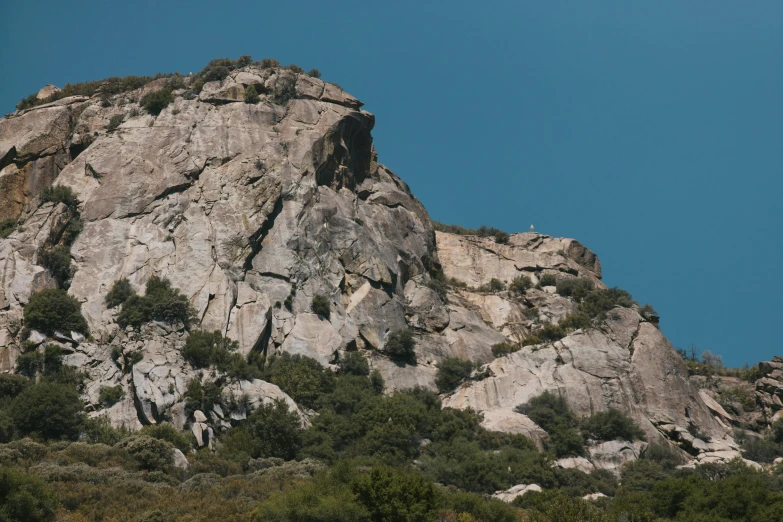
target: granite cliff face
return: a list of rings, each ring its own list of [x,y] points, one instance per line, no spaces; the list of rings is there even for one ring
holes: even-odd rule
[[[387,392],[418,386],[433,388],[438,363],[447,357],[458,357],[482,364],[486,377],[466,383],[444,398],[444,405],[483,411],[486,428],[524,433],[539,441],[547,434],[514,407],[547,390],[562,395],[580,416],[616,407],[636,419],[652,441],[670,440],[703,461],[727,459],[739,454],[726,426],[717,420],[689,379],[686,366],[660,331],[633,307],[613,309],[596,327],[575,330],[558,341],[540,343],[496,359],[490,347],[501,342],[518,343],[577,309],[574,299],[556,294],[554,287],[532,288],[521,294],[486,289],[492,279],[509,282],[519,275],[529,276],[535,285],[544,274],[591,279],[597,288],[604,288],[599,258],[579,242],[532,233],[515,234],[503,245],[491,238],[435,232],[425,209],[399,177],[378,162],[371,135],[375,118],[354,98],[334,85],[288,70],[250,66],[233,71],[225,80],[206,83],[197,97],[185,88],[174,91],[174,101],[157,116],[141,113],[135,102],[164,85],[157,80],[137,90],[109,97],[73,96],[6,116],[0,124],[0,218],[18,218],[18,228],[0,243],[0,371],[12,371],[22,347],[23,309],[32,293],[56,284],[41,262],[41,250],[57,243],[76,213],[62,204],[41,203],[40,190],[52,184],[70,187],[78,198],[83,229],[70,248],[74,270],[69,293],[80,301],[92,335],[88,340],[65,332],[55,341],[67,352],[66,362],[88,372],[84,398],[95,415],[103,413],[98,391],[104,386],[122,385],[126,398],[107,410],[113,422],[135,427],[169,418],[181,427],[191,421],[184,414],[183,397],[187,380],[199,374],[179,354],[188,333],[181,327],[150,322],[139,330],[118,328],[115,309],[107,309],[104,299],[113,282],[126,277],[140,294],[151,276],[165,277],[189,299],[198,317],[191,329],[219,330],[239,343],[241,352],[303,354],[329,366],[345,350],[359,350],[384,377]],[[414,331],[417,365],[391,361],[383,351],[391,332],[404,328]],[[295,405],[277,386],[257,380],[228,383],[225,390],[250,397],[247,408],[279,397]],[[329,320],[312,313],[310,303],[316,293],[327,296],[332,306]],[[205,425],[225,429],[238,414],[213,411]],[[114,361],[116,352],[141,354],[132,368]],[[245,90],[252,86],[260,93],[260,103],[243,103]],[[284,105],[275,95],[281,84],[288,85],[290,98]],[[443,291],[434,279],[441,272],[453,282]],[[42,346],[44,338],[34,331],[29,340]]]

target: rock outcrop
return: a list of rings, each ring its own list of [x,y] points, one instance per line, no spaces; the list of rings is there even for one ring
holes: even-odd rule
[[[113,283],[126,277],[139,294],[150,276],[168,278],[197,312],[194,328],[218,331],[238,342],[241,355],[301,354],[328,366],[345,350],[359,350],[385,379],[387,392],[419,386],[433,390],[439,361],[454,356],[482,365],[482,380],[469,381],[443,399],[446,406],[482,411],[485,428],[524,434],[540,445],[547,433],[514,407],[547,390],[561,395],[580,416],[615,407],[637,420],[651,441],[671,440],[693,454],[717,453],[730,444],[725,418],[689,381],[687,369],[664,335],[634,307],[614,309],[594,327],[574,331],[558,341],[541,343],[495,358],[493,344],[522,342],[577,310],[577,302],[548,285],[520,293],[486,288],[494,278],[507,284],[524,275],[536,286],[546,274],[590,280],[596,288],[604,288],[599,258],[578,241],[532,233],[514,234],[502,245],[492,238],[434,232],[428,213],[400,178],[378,162],[371,134],[375,119],[356,99],[333,84],[288,70],[250,66],[233,71],[224,81],[205,83],[198,94],[186,89],[174,90],[174,101],[157,116],[142,113],[134,103],[165,84],[159,79],[137,90],[105,98],[74,96],[6,116],[0,123],[0,218],[18,218],[19,227],[0,243],[0,371],[12,371],[23,342],[23,309],[32,293],[57,283],[41,262],[40,250],[55,245],[78,211],[83,229],[71,246],[73,275],[68,292],[80,302],[92,336],[88,340],[68,337],[66,362],[87,371],[84,398],[92,415],[108,413],[114,423],[134,427],[169,420],[179,427],[190,426],[205,445],[211,439],[210,430],[226,429],[264,401],[283,400],[308,424],[307,414],[276,386],[260,381],[220,381],[243,406],[233,411],[199,411],[202,421],[186,414],[183,399],[188,380],[206,378],[180,355],[187,333],[182,327],[151,323],[138,330],[120,328],[104,299]],[[407,327],[414,332],[416,365],[389,360],[383,349],[391,333]],[[39,192],[54,183],[71,188],[79,200],[78,209],[40,201]],[[125,398],[106,409],[99,397],[105,386],[122,386]],[[326,296],[332,310],[327,319],[312,312],[311,303],[315,295]],[[260,95],[260,103],[243,103],[245,90],[252,85]],[[698,432],[702,445],[687,437]]]

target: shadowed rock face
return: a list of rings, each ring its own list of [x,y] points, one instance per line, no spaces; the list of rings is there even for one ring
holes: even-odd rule
[[[491,239],[434,232],[426,210],[397,176],[378,162],[372,142],[373,115],[360,109],[362,103],[333,85],[289,71],[251,67],[236,70],[224,81],[207,83],[197,97],[175,90],[175,100],[156,117],[140,113],[134,100],[163,85],[158,80],[134,92],[114,96],[105,108],[99,98],[73,97],[14,114],[0,121],[0,217],[19,217],[20,227],[0,244],[0,370],[12,371],[21,342],[22,310],[31,293],[56,284],[39,260],[40,249],[57,243],[74,212],[63,205],[39,204],[38,192],[53,183],[70,187],[78,198],[83,230],[70,249],[75,272],[68,292],[80,301],[93,338],[88,341],[66,343],[67,361],[88,371],[88,385],[84,397],[93,413],[101,413],[100,387],[122,385],[126,398],[108,409],[112,422],[136,427],[168,418],[185,425],[183,394],[188,380],[198,375],[179,354],[187,334],[182,328],[152,323],[137,331],[121,331],[116,324],[117,309],[107,309],[104,299],[113,282],[126,277],[140,294],[150,276],[167,277],[189,300],[197,313],[196,328],[219,330],[239,343],[241,354],[285,352],[310,356],[327,366],[344,350],[359,350],[384,377],[388,392],[418,386],[433,389],[438,363],[446,357],[459,357],[486,365],[489,377],[463,385],[444,400],[446,405],[486,411],[485,427],[526,434],[540,443],[547,434],[513,408],[546,390],[561,393],[580,416],[613,407],[634,416],[652,439],[694,427],[715,441],[725,434],[687,378],[685,366],[660,332],[631,308],[617,308],[596,328],[575,331],[560,341],[529,347],[496,360],[490,348],[500,342],[518,342],[577,309],[573,300],[554,293],[554,287],[532,288],[521,295],[476,289],[495,278],[508,283],[521,274],[537,283],[543,274],[588,278],[604,289],[598,257],[577,241],[531,233],[513,234],[506,245]],[[418,364],[402,364],[390,360],[382,353],[391,331],[412,328]],[[227,383],[226,388],[249,396],[251,407],[265,400],[290,399],[268,382]],[[312,313],[310,304],[316,293],[327,297],[331,304],[329,320]],[[467,286],[450,286],[443,295],[431,278],[438,270]],[[244,90],[252,84],[261,95],[260,104],[243,104]],[[221,412],[206,412],[216,428],[229,421]],[[139,353],[133,366],[112,359],[120,351],[123,361]],[[123,119],[115,130],[106,130],[112,117]],[[287,104],[278,97],[282,88],[287,94]]]

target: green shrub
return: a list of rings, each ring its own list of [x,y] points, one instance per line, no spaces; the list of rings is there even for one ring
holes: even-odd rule
[[[497,244],[507,244],[510,238],[509,234],[506,232],[502,231],[498,231],[494,234],[494,238]]]
[[[24,522],[46,522],[55,520],[58,508],[58,500],[52,489],[39,478],[8,467],[3,467],[0,471],[0,520],[11,522],[15,521]]]
[[[741,445],[743,457],[756,462],[771,463],[777,458],[783,456],[783,444],[776,443],[772,437],[765,438],[747,437]]]
[[[124,119],[125,115],[123,114],[118,114],[111,117],[107,125],[106,130],[108,131],[112,131],[118,128],[122,123]]]
[[[129,281],[127,278],[115,281],[107,295],[105,301],[108,307],[111,308],[124,304],[131,296],[136,295],[131,286]]]
[[[585,329],[592,326],[592,322],[589,316],[581,311],[576,313],[571,313],[565,316],[557,325],[562,328],[567,332],[579,329]]]
[[[640,440],[645,440],[645,433],[633,420],[618,410],[610,408],[607,412],[597,412],[583,420],[581,424],[582,433],[585,438],[589,438],[600,441],[621,440],[627,441]]]
[[[99,398],[100,402],[107,406],[111,406],[115,404],[121,400],[124,396],[124,391],[122,385],[117,385],[113,386],[102,386],[99,391]]]
[[[27,387],[13,400],[9,408],[9,413],[17,430],[24,436],[34,434],[47,439],[76,439],[84,425],[83,406],[78,394],[75,390],[66,385],[44,381]]]
[[[655,325],[658,325],[660,321],[660,317],[656,310],[649,304],[645,304],[639,308],[639,313],[643,319]]]
[[[14,218],[10,218],[8,219],[0,220],[0,239],[4,239],[11,235],[16,229],[18,225],[18,220]]]
[[[321,72],[317,69],[313,68],[307,72],[307,75],[311,77],[320,79],[322,75],[321,76]]]
[[[78,200],[70,187],[59,185],[53,185],[43,189],[41,193],[41,199],[42,203],[52,202],[57,203],[62,203],[71,208],[76,208],[78,204]]]
[[[520,347],[530,346],[534,345],[541,344],[544,342],[542,339],[535,335],[532,335],[527,337],[520,342]]]
[[[361,355],[358,351],[354,351],[350,352],[346,352],[339,362],[340,373],[342,374],[362,376],[368,376],[370,372],[369,364],[366,358]]]
[[[607,312],[617,306],[628,308],[633,307],[635,303],[628,292],[615,287],[608,289],[600,289],[590,292],[584,297],[579,305],[579,310],[592,318],[605,319]]]
[[[498,292],[502,291],[506,289],[506,285],[501,281],[495,278],[493,278],[487,283],[479,286],[477,289],[480,292]]]
[[[353,482],[352,487],[357,499],[370,513],[370,521],[423,521],[433,520],[440,503],[440,493],[433,483],[416,473],[400,471],[386,467],[376,467],[368,474],[359,475]]]
[[[600,508],[580,498],[570,498],[561,491],[546,491],[539,493],[528,493],[515,499],[512,505],[524,507],[527,512],[534,514],[531,520],[545,522],[612,522],[616,519],[603,512]],[[629,520],[625,518],[619,520]]]
[[[83,229],[83,223],[80,217],[77,213],[71,217],[63,233],[62,239],[65,246],[71,246],[76,239]]]
[[[10,374],[4,374],[0,374],[0,409],[6,407],[8,402],[17,396],[31,384],[30,380],[20,375]]]
[[[447,357],[438,363],[435,383],[440,393],[449,393],[458,387],[460,383],[469,378],[473,370],[474,366],[470,361],[461,359],[456,357]]]
[[[539,284],[541,287],[552,286],[556,286],[557,282],[557,278],[553,274],[545,273],[540,276],[539,280]]]
[[[211,365],[224,365],[230,357],[239,347],[239,343],[223,336],[219,329],[212,332],[202,331],[195,331],[191,332],[187,339],[182,351],[183,357],[195,368],[205,368]]]
[[[563,338],[566,334],[564,328],[558,325],[548,323],[544,324],[542,328],[535,332],[536,337],[540,339],[545,342],[553,342]]]
[[[132,458],[138,468],[147,471],[167,471],[173,463],[173,455],[172,446],[166,441],[154,438],[149,436],[136,434],[129,437],[118,443],[115,447],[122,449]]]
[[[273,68],[279,68],[280,64],[278,60],[269,58],[262,58],[261,63],[260,61],[260,66],[262,69]]]
[[[32,352],[23,353],[18,356],[16,362],[16,371],[17,373],[30,379],[34,379],[38,373],[43,369],[43,353],[36,351],[30,351]]]
[[[73,273],[71,266],[71,262],[70,247],[61,245],[50,249],[43,250],[41,253],[41,265],[48,270],[57,283],[60,288],[67,288],[68,282],[71,278]]]
[[[260,102],[260,97],[254,85],[249,85],[244,92],[244,102],[248,104],[256,104]]]
[[[403,362],[410,362],[415,363],[415,350],[414,352],[415,343],[411,331],[407,329],[399,329],[390,333],[383,350],[391,359]]]
[[[118,324],[124,328],[128,326],[138,327],[144,323],[154,320],[172,324],[180,322],[187,327],[192,319],[194,312],[186,297],[181,294],[178,289],[173,289],[168,279],[162,279],[154,275],[146,282],[146,296],[140,296],[133,294],[126,299],[117,318]]]
[[[576,278],[560,278],[556,283],[556,290],[559,295],[566,297],[572,297],[578,301],[582,299],[595,289],[594,281],[586,278],[578,277]]]
[[[167,87],[148,94],[142,99],[140,103],[144,110],[149,114],[155,116],[159,115],[174,99],[171,89]]]
[[[525,275],[520,275],[513,279],[509,286],[509,290],[514,293],[520,294],[524,294],[527,290],[533,286],[531,279]]]
[[[327,320],[329,320],[330,316],[331,303],[327,297],[321,294],[316,294],[313,298],[311,304],[311,308],[314,313]]]
[[[251,380],[260,376],[260,370],[257,365],[251,364],[235,351],[240,347],[237,342],[223,336],[221,332],[217,330],[212,332],[198,331],[191,332],[182,351],[184,357],[194,368],[205,368],[213,365],[220,371],[226,373],[229,377],[241,380]]]
[[[505,342],[494,344],[491,348],[493,355],[497,358],[519,351],[521,349],[521,345],[517,344],[512,344]]]
[[[656,462],[664,470],[670,471],[674,470],[676,466],[682,464],[682,459],[666,442],[650,444],[640,455],[640,458]]]
[[[87,323],[81,313],[79,302],[61,289],[46,289],[31,295],[30,299],[23,312],[26,327],[37,330],[49,336],[53,335],[56,330],[65,333],[75,331],[85,335],[89,334]]]
[[[296,75],[278,75],[274,85],[273,98],[275,103],[279,105],[285,105],[296,96]]]
[[[90,418],[85,419],[85,424],[83,432],[84,440],[97,444],[104,444],[112,447],[132,434],[128,427],[122,426],[115,429],[112,425],[107,415]]]
[[[577,428],[578,422],[568,406],[565,399],[550,392],[545,392],[540,395],[531,399],[528,403],[519,406],[514,410],[527,416],[547,432],[549,439],[544,443],[547,449],[553,452],[559,457],[584,455],[584,440]]]
[[[177,430],[172,424],[165,422],[164,423],[144,426],[140,433],[150,437],[168,442],[174,447],[179,449],[186,455],[193,447],[193,437],[189,432]]]
[[[275,457],[290,460],[295,457],[301,446],[301,433],[300,420],[297,413],[289,410],[288,404],[284,400],[277,399],[273,403],[263,404],[256,409],[247,419],[247,427],[253,439],[251,449],[252,458],[267,457]]]
[[[315,359],[298,355],[291,355],[287,353],[271,358],[264,370],[264,379],[277,385],[297,403],[311,409],[320,395],[332,391],[334,387],[334,373],[320,365]]]
[[[200,410],[203,412],[210,412],[216,404],[221,406],[225,405],[225,401],[222,390],[222,386],[215,382],[210,381],[202,382],[198,377],[194,377],[188,381],[183,397],[185,401],[185,411],[188,416],[192,415],[195,410]]]

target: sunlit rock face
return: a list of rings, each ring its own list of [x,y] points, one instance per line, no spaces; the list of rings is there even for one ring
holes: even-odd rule
[[[249,66],[233,71],[224,81],[207,83],[197,96],[186,88],[174,91],[174,101],[155,117],[139,109],[138,99],[164,85],[159,79],[138,90],[105,98],[75,96],[9,115],[0,121],[0,219],[15,218],[19,227],[0,243],[0,371],[12,371],[25,334],[22,310],[33,293],[57,284],[41,263],[40,252],[58,243],[78,211],[83,228],[71,247],[73,275],[68,292],[80,302],[92,335],[87,339],[61,339],[67,362],[87,372],[84,399],[93,415],[108,413],[113,423],[136,427],[169,419],[181,426],[190,423],[183,396],[189,379],[205,377],[180,355],[188,333],[181,325],[148,324],[138,330],[120,328],[104,297],[116,280],[127,278],[139,294],[151,276],[165,278],[188,299],[197,315],[191,329],[217,330],[237,342],[242,355],[300,354],[331,367],[347,351],[358,350],[384,378],[387,393],[418,386],[434,390],[438,363],[451,356],[480,364],[483,379],[468,381],[443,399],[445,406],[483,411],[485,428],[524,434],[541,445],[547,434],[514,407],[547,390],[562,395],[580,417],[615,407],[636,419],[651,441],[666,438],[687,444],[677,433],[696,431],[715,445],[727,435],[687,376],[685,366],[664,336],[634,308],[616,308],[591,328],[573,331],[558,341],[529,346],[496,358],[491,347],[500,343],[519,343],[577,310],[577,301],[541,284],[518,293],[504,288],[521,275],[536,285],[546,275],[589,279],[596,288],[604,288],[599,258],[578,241],[531,233],[512,234],[504,244],[493,238],[435,232],[426,210],[399,177],[378,162],[371,134],[375,120],[362,103],[333,84],[287,70]],[[268,400],[292,400],[276,387],[262,381],[224,382],[227,393],[247,397],[246,410]],[[391,332],[408,328],[414,333],[416,364],[391,360],[384,351]],[[70,187],[79,200],[78,209],[41,201],[40,191],[53,184]],[[121,385],[125,397],[109,408],[100,403],[101,388]],[[212,427],[227,426],[237,412],[202,412]],[[331,310],[328,318],[314,314],[310,304],[316,294],[327,297]],[[244,92],[251,84],[260,95],[260,103],[244,103]],[[286,101],[278,97],[280,85],[288,86]],[[306,422],[307,413],[290,403]]]

